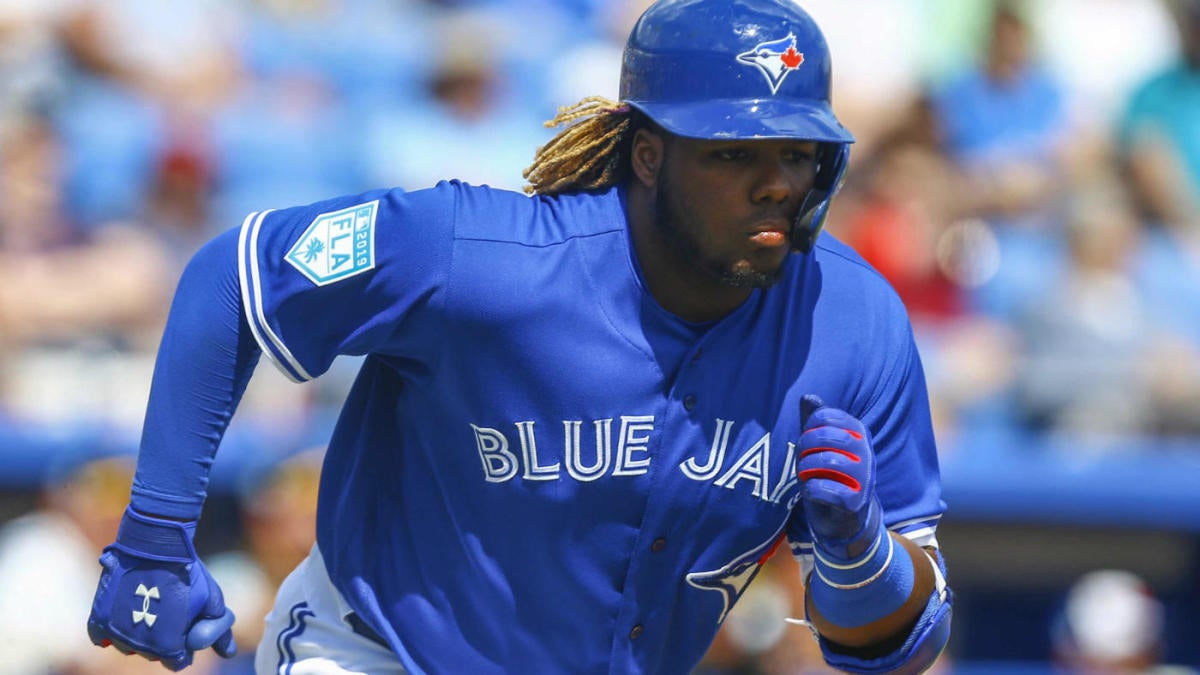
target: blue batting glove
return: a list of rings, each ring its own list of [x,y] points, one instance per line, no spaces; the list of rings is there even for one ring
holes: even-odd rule
[[[876,542],[882,530],[881,508],[876,495],[875,482],[876,478],[875,459],[868,433],[861,421],[842,410],[826,406],[818,396],[806,395],[802,401],[803,428],[799,446],[798,477],[801,482],[804,511],[815,546],[823,555],[843,561],[857,558]]]
[[[102,570],[88,623],[88,633],[93,643],[103,647],[112,646],[126,654],[137,653],[150,660],[160,660],[169,670],[178,671],[190,665],[195,651],[211,647],[222,657],[231,657],[237,652],[231,629],[235,616],[224,603],[221,590],[197,556],[192,542],[196,523],[167,520],[144,515],[127,508],[115,542],[104,550],[100,559]]]

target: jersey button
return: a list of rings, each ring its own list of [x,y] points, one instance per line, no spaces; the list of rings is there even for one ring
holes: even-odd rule
[[[665,549],[667,542],[665,538],[659,537],[653,541],[650,547],[652,552],[659,552]]]
[[[635,640],[639,638],[642,633],[644,629],[641,624],[636,624],[631,630],[629,634],[630,640]]]
[[[687,394],[683,399],[683,405],[686,410],[690,411],[695,408],[697,401],[696,396],[692,394]]]

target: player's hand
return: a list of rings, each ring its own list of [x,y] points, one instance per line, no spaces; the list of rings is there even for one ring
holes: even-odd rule
[[[104,550],[100,560],[102,570],[88,623],[88,633],[93,643],[103,647],[112,646],[127,654],[136,653],[151,660],[161,660],[165,668],[176,671],[191,665],[195,651],[211,647],[222,657],[231,657],[237,652],[231,629],[234,620],[234,614],[225,606],[221,590],[198,558],[192,542],[196,522],[180,522],[142,515],[128,508],[122,521],[116,541]]]
[[[799,447],[798,477],[801,482],[804,511],[814,542],[823,552],[844,560],[856,558],[874,542],[880,528],[881,512],[875,489],[875,459],[868,433],[861,421],[842,410],[826,406],[818,396],[806,395],[801,402],[803,426]]]

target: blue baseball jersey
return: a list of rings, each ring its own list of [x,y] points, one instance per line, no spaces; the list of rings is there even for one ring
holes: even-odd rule
[[[795,470],[801,395],[812,393],[864,420],[878,457],[878,492],[890,527],[928,546],[943,508],[924,377],[905,309],[885,281],[848,248],[824,234],[812,254],[789,258],[781,281],[710,325],[688,323],[659,307],[644,285],[624,214],[623,190],[542,198],[447,181],[425,191],[379,191],[249,216],[241,229],[239,261],[246,317],[263,352],[292,379],[318,377],[339,354],[366,355],[329,444],[320,487],[317,539],[332,580],[354,609],[385,638],[411,672],[482,673],[686,673],[701,659],[729,609],[772,551],[786,540],[798,556],[810,552]]]

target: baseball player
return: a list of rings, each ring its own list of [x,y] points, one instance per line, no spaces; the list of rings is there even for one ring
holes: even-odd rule
[[[830,55],[818,26],[791,0],[659,0],[640,17],[625,47],[619,104],[594,97],[559,113],[566,130],[540,150],[527,173],[530,196],[450,181],[419,191],[380,190],[299,207],[257,212],[201,249],[182,276],[158,357],[131,502],[116,540],[101,556],[102,572],[88,627],[92,641],[184,668],[198,649],[233,654],[232,615],[192,543],[215,450],[260,354],[297,382],[318,377],[339,354],[366,355],[328,446],[320,486],[316,547],[281,587],[256,656],[257,673],[685,673],[698,664],[725,617],[768,557],[786,542],[807,577],[806,619],[831,666],[857,673],[922,673],[948,642],[951,603],[934,534],[943,505],[922,368],[904,308],[882,277],[820,227],[845,170],[852,137],[830,111]]]

